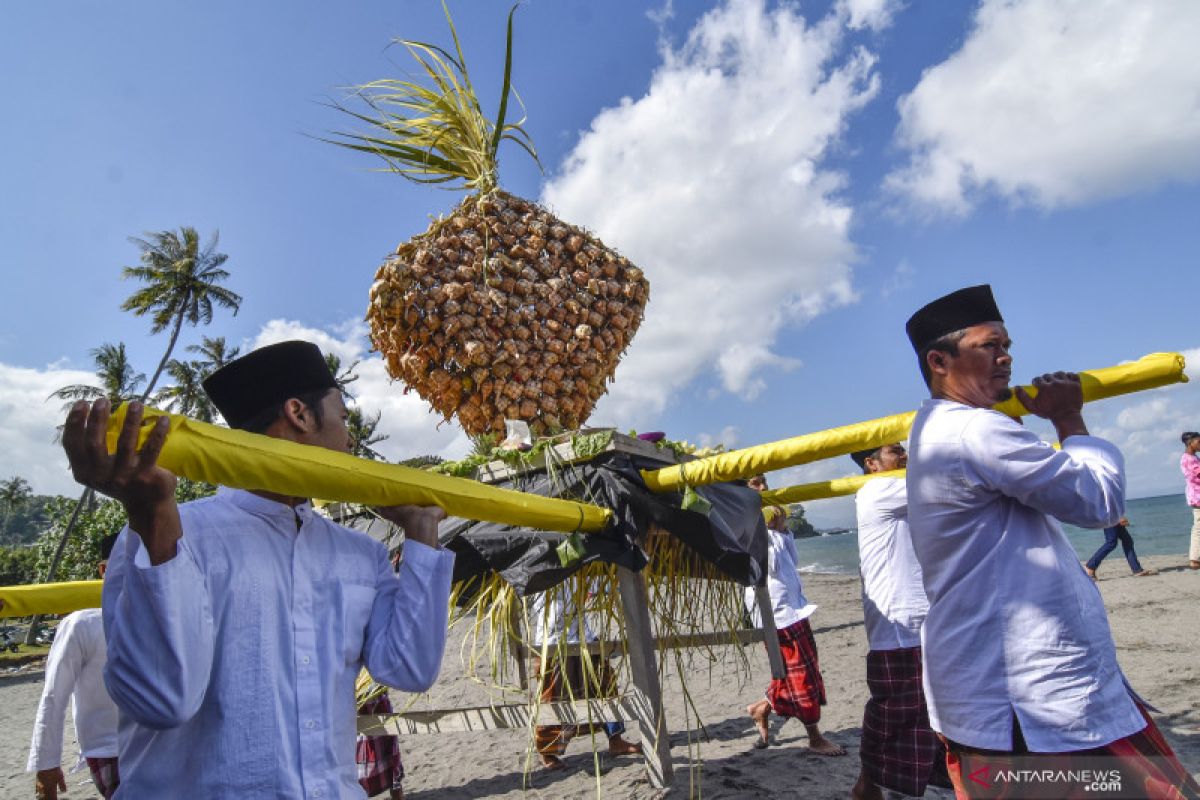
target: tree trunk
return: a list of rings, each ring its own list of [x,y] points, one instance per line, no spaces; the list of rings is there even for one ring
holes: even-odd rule
[[[142,403],[147,401],[151,394],[172,353],[181,329],[184,313],[182,309],[175,321],[174,327],[172,333],[167,349],[141,398]]]
[[[90,507],[94,498],[94,491],[90,488],[86,488],[81,495],[59,542],[44,582],[49,583],[53,582],[62,558],[66,544],[85,506]],[[40,614],[33,617],[27,632],[24,645],[33,645],[43,618]]]

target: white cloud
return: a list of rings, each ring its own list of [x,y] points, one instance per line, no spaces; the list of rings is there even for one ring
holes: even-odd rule
[[[902,4],[896,0],[841,0],[840,5],[848,15],[848,27],[855,30],[866,28],[875,31],[880,31],[889,27],[895,14],[899,11]]]
[[[242,342],[242,352],[286,339],[303,338],[318,344],[324,351],[336,353],[346,366],[359,359],[356,371],[360,379],[350,385],[360,406],[369,413],[383,412],[378,431],[391,437],[375,448],[391,461],[430,453],[447,458],[460,458],[470,450],[469,440],[455,423],[438,424],[439,419],[415,393],[403,394],[403,384],[390,382],[381,359],[367,352],[368,343],[363,324],[358,322],[336,327],[332,333],[293,321],[275,320],[268,322],[251,342]],[[38,370],[0,364],[0,445],[0,480],[17,475],[26,479],[36,494],[78,495],[80,488],[71,477],[61,445],[54,442],[55,430],[65,417],[59,400],[46,401],[50,393],[67,384],[93,383],[96,377],[90,372],[62,368],[58,363]]]
[[[1185,369],[1185,373],[1191,381],[1195,381],[1200,380],[1200,347],[1188,350],[1181,351],[1186,363]]]
[[[392,461],[428,454],[438,455],[444,458],[460,458],[470,451],[470,442],[456,422],[438,424],[441,418],[414,392],[404,393],[404,384],[392,381],[387,374],[383,360],[376,354],[368,352],[369,343],[365,323],[356,321],[337,326],[331,331],[307,326],[300,322],[287,320],[272,320],[267,323],[249,346],[243,348],[243,352],[273,343],[290,339],[302,339],[316,343],[323,351],[335,353],[341,360],[343,367],[359,362],[354,372],[360,377],[348,386],[360,408],[371,414],[382,412],[381,420],[376,432],[388,435],[388,439],[378,444],[375,449]]]
[[[856,255],[849,233],[853,210],[841,195],[845,178],[822,165],[852,113],[876,95],[875,56],[860,48],[847,52],[842,42],[851,11],[840,5],[826,18],[810,26],[790,6],[767,12],[761,0],[730,0],[702,17],[679,48],[665,46],[646,95],[600,112],[542,197],[563,218],[587,226],[644,268],[651,283],[651,300],[644,323],[597,416],[626,426],[650,423],[674,395],[698,377],[715,372],[725,390],[748,397],[763,389],[763,371],[791,365],[771,350],[779,331],[853,300],[850,268]],[[855,2],[861,21],[882,19]]]
[[[906,259],[902,259],[897,265],[893,272],[881,287],[881,295],[886,298],[896,292],[910,288],[913,284],[913,279],[916,271]]]
[[[77,495],[81,490],[68,471],[66,458],[61,445],[55,442],[56,429],[65,419],[61,401],[47,399],[51,393],[66,385],[95,383],[95,375],[90,372],[64,368],[57,364],[40,369],[25,368],[0,364],[0,436],[0,480],[19,475],[27,480],[35,493]]]
[[[896,138],[912,152],[909,164],[888,177],[887,186],[924,206],[959,214],[967,213],[983,192],[992,191],[1014,203],[1029,203],[1046,208],[1076,205],[1178,181],[1200,179],[1200,62],[1192,54],[1200,35],[1200,7],[1192,0],[983,0],[963,47],[942,63],[925,71],[914,90],[898,102],[901,120]]]
[[[728,450],[738,448],[740,439],[739,430],[736,426],[730,425],[724,427],[719,433],[715,434],[704,432],[697,435],[697,444],[702,448],[711,448],[721,444]]]

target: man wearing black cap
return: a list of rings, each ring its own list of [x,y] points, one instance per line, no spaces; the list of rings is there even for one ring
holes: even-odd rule
[[[102,601],[109,656],[104,680],[120,711],[121,798],[363,798],[355,763],[355,679],[364,664],[377,681],[408,691],[424,691],[436,678],[444,647],[453,556],[437,546],[437,523],[444,515],[440,509],[404,506],[379,510],[406,530],[404,561],[397,577],[382,544],[314,513],[308,499],[222,488],[216,496],[178,506],[174,501],[175,476],[155,463],[168,432],[162,417],[139,450],[135,448],[143,409],[131,404],[114,456],[105,447],[108,401],[74,405],[62,437],[76,479],[124,503],[130,523],[112,555]],[[230,426],[345,453],[350,448],[345,406],[318,347],[307,342],[286,342],[259,349],[220,369],[205,382],[205,389]]]
[[[1078,375],[1060,372],[1035,378],[1036,396],[1016,390],[1027,410],[1052,422],[1062,446],[1059,452],[992,406],[1010,396],[1011,342],[989,286],[966,287],[926,305],[909,320],[906,328],[932,396],[918,410],[910,436],[907,482],[910,530],[930,606],[922,632],[925,684],[931,724],[948,742],[947,764],[959,796],[971,796],[972,783],[966,779],[998,753],[1057,753],[1056,768],[1069,769],[1079,755],[1118,758],[1123,784],[1147,788],[1147,797],[1192,797],[1199,789],[1144,711],[1120,670],[1102,599],[1055,519],[1096,529],[1114,524],[1123,515],[1125,484],[1122,454],[1109,442],[1089,435],[1082,416],[1082,392]]]
[[[1185,488],[1187,501],[1192,510],[1194,522],[1191,532],[1189,551],[1189,565],[1192,570],[1200,569],[1200,433],[1190,431],[1182,434],[1181,438],[1185,449],[1181,459],[1181,469],[1185,477]]]
[[[928,783],[948,788],[944,751],[930,725],[922,684],[922,657],[920,631],[928,606],[908,526],[908,503],[904,477],[887,476],[871,479],[855,495],[864,620],[869,649],[867,656],[867,682],[870,695],[864,710],[860,749],[861,771],[851,796],[856,800],[882,800],[881,786],[910,796],[922,797]],[[866,475],[905,469],[908,459],[903,445],[894,443],[850,454]]]

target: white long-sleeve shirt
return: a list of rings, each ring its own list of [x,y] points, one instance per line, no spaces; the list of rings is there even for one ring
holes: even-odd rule
[[[117,709],[106,691],[103,680],[106,652],[101,609],[86,609],[69,614],[60,622],[46,662],[44,687],[34,725],[27,770],[32,772],[61,767],[66,709],[70,701],[80,753],[71,770],[78,769],[86,757],[109,758],[117,756]]]
[[[865,625],[870,651],[882,651],[921,646],[920,631],[929,606],[924,589],[921,570],[914,551],[908,523],[908,504],[905,480],[901,478],[875,478],[866,483],[856,494],[858,541]]]
[[[1019,424],[997,412],[943,400],[927,400],[917,414],[912,429],[907,474],[909,521],[930,607],[923,629],[925,687],[932,726],[950,739],[972,747],[1005,750],[1012,748],[1012,719],[1015,714],[1029,749],[1036,752],[1072,751],[1100,746],[1140,731],[1146,724],[1120,671],[1102,599],[1055,518],[1082,527],[1102,528],[1116,523],[1124,512],[1125,479],[1121,454],[1110,442],[1091,436],[1069,436],[1058,452]]]
[[[438,674],[445,642],[453,554],[408,541],[399,577],[393,571],[383,544],[314,513],[308,502],[294,508],[242,491],[221,489],[216,496],[180,506],[183,533],[175,558],[152,567],[137,535],[126,530],[114,549],[103,591],[104,618],[108,643],[107,686],[120,711],[120,798],[364,798],[356,776],[354,683],[363,664],[378,682],[407,691],[427,690]]]
[[[781,630],[809,617],[818,607],[810,603],[804,594],[798,571],[798,556],[794,536],[789,533],[782,533],[768,528],[768,567],[767,586],[771,602],[774,622],[777,630]],[[755,597],[754,587],[748,587],[745,592],[745,603],[755,626],[762,626],[761,616]]]
[[[530,603],[531,622],[533,627],[532,644],[539,648],[543,643],[556,644],[561,641],[570,644],[595,641],[598,637],[589,625],[586,613],[577,613],[576,592],[578,584],[574,579],[568,581],[532,596]]]

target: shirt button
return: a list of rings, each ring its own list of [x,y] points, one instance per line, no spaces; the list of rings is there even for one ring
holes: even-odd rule
[[[322,790],[319,788],[315,788],[311,794],[315,797],[321,797],[322,795]]]
[[[302,663],[306,665],[310,663],[311,660],[309,656],[304,656],[302,659]]]
[[[311,729],[315,728],[317,726],[316,725],[315,721],[310,719],[305,724],[306,728]]]

